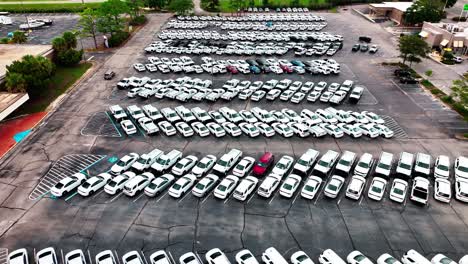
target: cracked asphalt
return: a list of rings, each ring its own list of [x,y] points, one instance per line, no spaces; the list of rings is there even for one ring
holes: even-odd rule
[[[107,56],[100,56],[91,75],[72,91],[60,107],[53,113],[25,140],[0,162],[0,248],[17,249],[25,246],[31,253],[52,245],[64,254],[78,248],[89,251],[93,258],[100,250],[113,249],[120,256],[131,250],[140,250],[146,258],[157,249],[168,249],[176,259],[188,251],[195,251],[202,255],[211,248],[220,247],[233,262],[234,256],[241,248],[249,248],[258,258],[267,247],[274,246],[287,258],[298,249],[304,250],[316,261],[319,254],[327,248],[333,249],[343,257],[356,248],[374,259],[386,252],[399,257],[408,249],[414,249],[429,257],[441,252],[456,260],[468,253],[468,206],[454,200],[448,205],[439,203],[431,198],[427,207],[420,207],[409,201],[402,205],[390,202],[387,195],[382,202],[371,201],[366,197],[357,202],[344,198],[344,192],[334,201],[321,196],[312,201],[279,198],[278,194],[267,200],[255,196],[242,204],[231,198],[226,202],[216,200],[212,195],[202,200],[189,195],[180,200],[174,200],[167,195],[154,198],[143,196],[129,198],[125,196],[111,197],[102,192],[86,199],[77,195],[66,201],[45,196],[37,200],[28,200],[29,195],[39,181],[55,163],[67,154],[93,154],[119,157],[129,152],[145,153],[157,147],[165,151],[176,149],[200,157],[206,154],[220,156],[231,148],[239,148],[247,155],[256,157],[265,151],[297,158],[310,147],[323,152],[329,149],[340,151],[349,150],[361,154],[367,151],[377,157],[382,150],[397,154],[402,151],[430,153],[433,157],[443,154],[453,157],[468,154],[467,143],[453,139],[452,132],[437,122],[442,114],[434,113],[429,114],[391,78],[392,69],[381,65],[383,61],[395,59],[398,53],[394,48],[395,38],[380,27],[348,12],[337,14],[323,13],[330,25],[325,30],[345,35],[345,46],[335,59],[344,65],[343,75],[335,79],[340,80],[349,77],[366,86],[379,103],[375,105],[342,106],[347,109],[370,110],[393,117],[408,134],[408,139],[371,140],[346,138],[337,140],[331,138],[317,139],[281,139],[216,138],[146,137],[141,136],[128,138],[80,135],[83,127],[95,113],[105,111],[110,105],[118,103],[124,106],[136,103],[125,98],[124,92],[116,92],[113,88],[118,79],[136,74],[130,64],[145,57],[142,49],[152,41],[160,26],[169,18],[170,14],[151,14],[149,23],[136,34],[124,47]],[[238,109],[259,105],[268,109],[290,107],[294,109],[324,107],[319,105],[279,103],[270,104],[233,101],[228,103],[202,104],[206,108],[216,108],[226,105]],[[373,42],[381,46],[378,56],[351,53],[350,48],[360,34],[373,36]],[[107,169],[111,165],[106,159],[91,168],[93,174]],[[116,71],[118,77],[109,82],[103,81],[103,73],[109,69]],[[157,107],[176,106],[172,101],[156,102]],[[187,107],[193,107],[196,103],[188,103]]]

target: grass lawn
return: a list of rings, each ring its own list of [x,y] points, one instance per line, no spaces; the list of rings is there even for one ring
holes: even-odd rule
[[[321,5],[328,3],[327,0],[298,0],[299,5],[294,5],[297,7],[310,7],[314,5],[318,6]],[[294,6],[292,4],[293,0],[268,0],[268,6],[271,6],[272,8],[279,7],[290,7]],[[223,12],[231,12],[236,11],[231,9],[230,4],[230,0],[221,0],[219,1],[220,11]],[[263,7],[263,1],[261,0],[254,0],[254,6],[257,7]],[[249,2],[251,1],[249,0],[245,0]]]
[[[55,99],[61,95],[77,81],[92,65],[91,63],[84,63],[74,67],[63,67],[57,66],[57,70],[55,74],[52,78],[48,89],[44,90],[44,92],[37,98],[29,100],[13,113],[10,117],[33,113],[40,112],[44,111]]]
[[[35,3],[36,0],[28,0],[32,2],[29,2],[21,4],[2,4],[0,1],[0,10],[5,12],[18,13],[41,13],[64,12],[80,12],[87,8],[97,9],[101,4],[96,2],[83,4],[79,3],[52,3],[48,4],[40,3]]]

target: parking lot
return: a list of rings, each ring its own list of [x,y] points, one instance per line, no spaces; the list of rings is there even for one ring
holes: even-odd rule
[[[468,252],[468,216],[467,205],[454,199],[447,205],[433,199],[433,182],[431,178],[430,197],[427,206],[420,206],[408,200],[401,204],[390,201],[387,193],[380,203],[363,196],[357,202],[346,198],[343,190],[336,199],[328,199],[321,195],[310,201],[297,196],[290,199],[281,198],[277,193],[267,200],[252,194],[244,203],[235,199],[219,200],[210,195],[201,199],[190,194],[175,200],[165,193],[151,199],[140,192],[135,198],[120,194],[110,196],[101,191],[89,197],[74,194],[58,199],[38,187],[48,186],[54,175],[62,178],[67,173],[83,171],[92,175],[106,171],[121,157],[131,152],[142,154],[157,148],[166,152],[175,148],[187,155],[203,156],[210,154],[220,157],[232,148],[241,149],[245,155],[257,158],[267,150],[278,156],[289,155],[296,159],[309,148],[317,149],[322,154],[328,150],[356,152],[359,156],[367,152],[377,158],[383,150],[398,155],[401,151],[429,153],[434,160],[438,155],[448,155],[452,161],[459,156],[468,156],[467,143],[453,138],[453,133],[463,131],[467,126],[451,111],[432,100],[414,85],[402,85],[392,76],[393,68],[381,65],[383,61],[395,59],[399,52],[394,47],[395,39],[378,25],[372,24],[348,11],[339,14],[321,13],[329,24],[323,30],[344,36],[344,48],[331,57],[341,64],[341,73],[337,76],[285,74],[211,75],[205,73],[193,76],[212,80],[214,85],[219,85],[232,78],[252,81],[289,78],[293,81],[336,82],[351,80],[367,89],[358,105],[344,104],[336,108],[355,111],[371,111],[385,118],[401,136],[390,139],[315,138],[245,137],[232,138],[164,136],[127,136],[115,121],[105,114],[111,105],[117,104],[122,106],[152,104],[158,108],[173,107],[183,104],[174,100],[152,98],[145,100],[127,98],[127,90],[118,90],[115,85],[120,79],[132,76],[148,76],[164,79],[181,77],[185,74],[137,73],[131,65],[136,62],[146,62],[148,55],[142,50],[154,40],[159,28],[169,19],[169,14],[151,14],[149,23],[143,28],[122,48],[103,62],[99,62],[97,72],[77,87],[57,110],[27,139],[0,163],[0,248],[15,249],[27,247],[32,262],[32,253],[49,246],[54,246],[62,263],[63,255],[74,249],[83,249],[91,264],[95,255],[104,249],[113,249],[119,257],[131,250],[139,250],[147,260],[150,254],[159,249],[168,250],[177,261],[183,253],[193,251],[202,256],[210,249],[220,247],[233,262],[235,254],[243,248],[249,248],[258,259],[266,248],[273,246],[288,259],[296,250],[304,250],[316,263],[318,255],[328,248],[334,249],[343,258],[353,250],[358,249],[375,261],[384,252],[400,258],[408,249],[415,249],[429,258],[438,253],[443,253],[457,261]],[[226,106],[236,110],[249,109],[257,106],[269,110],[288,108],[295,110],[326,108],[328,104],[303,102],[299,104],[280,101],[269,102],[264,99],[258,102],[235,100],[229,101],[183,103],[187,108],[200,107],[206,110],[216,109]],[[372,36],[372,43],[380,46],[376,54],[352,52],[351,48],[360,35]],[[103,81],[104,72],[110,69],[117,73],[112,81]],[[218,59],[245,59],[249,56],[209,55]],[[291,60],[299,58],[290,52],[280,57]],[[180,55],[162,54],[157,56],[175,57]],[[192,56],[196,62],[202,56]]]

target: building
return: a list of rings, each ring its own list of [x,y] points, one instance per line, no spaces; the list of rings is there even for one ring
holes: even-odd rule
[[[4,82],[4,80],[6,73],[6,66],[11,64],[14,60],[20,60],[23,56],[28,55],[33,55],[35,56],[39,55],[51,58],[50,57],[53,55],[53,50],[51,45],[31,45],[23,44],[19,45],[7,44],[0,44],[0,84]],[[14,93],[0,92],[0,121],[4,119],[15,110],[18,108],[29,99],[28,93]]]
[[[404,24],[404,14],[408,8],[412,6],[413,2],[385,2],[381,3],[369,4],[369,16],[373,18],[386,18],[391,20],[400,25]]]
[[[427,42],[430,47],[441,50],[445,48],[451,48],[455,54],[468,55],[468,22],[450,23],[432,23],[424,22],[422,29],[419,35],[421,37]]]

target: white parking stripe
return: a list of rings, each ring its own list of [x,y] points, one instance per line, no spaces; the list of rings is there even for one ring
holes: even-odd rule
[[[158,202],[163,199],[168,193],[167,191],[166,193],[156,200],[156,203],[160,203]]]
[[[111,203],[121,196],[123,193],[123,192],[118,193],[120,194],[114,195],[114,197],[110,200],[105,203]]]
[[[117,259],[118,264],[120,264],[120,258],[116,250],[114,250],[116,261]]]
[[[93,263],[90,252],[91,251],[87,250],[89,261],[90,264],[94,264]]]
[[[170,251],[167,251],[168,254],[171,260],[172,264],[177,264],[174,259]]]
[[[149,264],[148,263],[146,259],[145,254],[144,255],[143,251],[140,251],[145,263],[145,264]]]
[[[209,195],[206,196],[201,203],[202,204],[204,204],[207,200],[212,194],[210,191]]]
[[[8,260],[8,249],[6,248],[0,248],[0,264],[7,264]]]
[[[188,196],[190,192],[188,192],[177,202],[180,203]]]
[[[143,192],[142,194],[138,196],[134,201],[133,199],[133,203],[137,202],[144,194]]]

